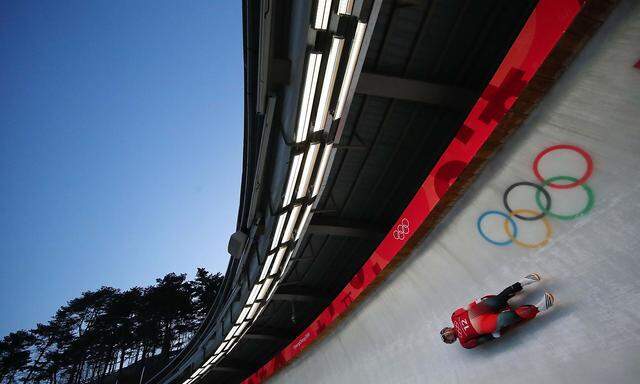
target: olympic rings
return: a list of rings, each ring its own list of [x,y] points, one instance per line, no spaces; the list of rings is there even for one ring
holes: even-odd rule
[[[586,151],[579,147],[573,145],[561,144],[549,147],[545,149],[536,156],[532,168],[537,179],[544,183],[545,179],[539,171],[539,163],[544,156],[553,151],[558,150],[565,149],[574,151],[581,155],[585,160],[587,164],[587,168],[583,176],[576,180],[576,181],[569,184],[559,184],[549,183],[547,186],[558,189],[569,189],[584,184],[589,179],[593,172],[594,167],[592,158]]]
[[[409,232],[409,220],[405,218],[403,218],[396,228],[393,233],[393,237],[397,240],[404,240],[406,236]]]
[[[535,196],[538,197],[540,193],[544,194],[547,202],[545,209],[541,208],[542,212],[538,215],[531,217],[523,216],[518,214],[514,214],[514,216],[520,219],[528,221],[533,221],[538,220],[544,217],[546,213],[550,211],[551,207],[551,198],[549,193],[541,186],[535,183],[531,182],[524,181],[522,182],[515,183],[508,187],[503,194],[503,204],[510,215],[513,211],[508,203],[508,196],[511,191],[516,187],[525,185],[534,187],[537,191]],[[541,206],[541,202],[537,205]]]
[[[540,199],[540,189],[536,194],[535,199],[538,206],[544,213],[552,217],[562,220],[571,220],[577,218],[586,214],[593,208],[595,199],[594,193],[590,187],[586,184],[579,185],[584,189],[587,195],[587,202],[584,208],[579,212],[575,214],[569,215],[562,215],[555,213],[551,212],[549,208],[543,208]],[[575,183],[578,179],[568,176],[555,176],[544,181],[543,185],[549,185],[552,181],[563,180],[569,181]],[[546,196],[548,199],[548,192]]]
[[[505,218],[505,222],[510,222],[513,228],[513,237],[517,236],[517,227],[515,221],[508,215],[502,212],[498,211],[487,211],[480,216],[477,221],[477,228],[481,236],[487,241],[495,245],[500,246],[505,246],[511,244],[513,241],[512,237],[508,240],[502,242],[496,241],[490,238],[486,235],[482,229],[481,224],[484,218],[489,215],[497,215],[501,216]]]
[[[485,211],[478,219],[476,223],[477,229],[481,236],[487,241],[498,246],[505,246],[513,243],[525,248],[540,248],[549,243],[553,233],[553,229],[547,217],[551,217],[563,220],[571,220],[587,214],[593,207],[595,201],[594,192],[586,183],[593,173],[593,161],[590,155],[583,149],[573,145],[562,144],[549,147],[540,152],[535,158],[532,169],[536,177],[541,181],[542,185],[526,181],[515,183],[509,186],[503,194],[503,204],[508,214],[498,211]],[[587,168],[585,172],[579,179],[571,176],[556,176],[544,179],[539,171],[539,163],[545,155],[553,151],[562,149],[571,150],[581,155],[587,163]],[[557,189],[569,189],[580,185],[587,195],[587,202],[580,212],[569,215],[562,215],[551,211],[552,200],[550,193],[544,188],[548,186]],[[523,185],[530,186],[536,188],[535,200],[540,212],[529,209],[512,209],[508,204],[508,194],[515,188]],[[518,239],[518,228],[513,217],[528,221],[542,220],[546,230],[545,238],[537,243],[526,243]],[[490,238],[482,229],[481,223],[487,215],[497,215],[504,218],[503,227],[510,240],[502,241],[497,241]],[[557,184],[553,182],[561,180],[571,182],[568,184]],[[547,204],[543,205],[541,195],[545,196]]]

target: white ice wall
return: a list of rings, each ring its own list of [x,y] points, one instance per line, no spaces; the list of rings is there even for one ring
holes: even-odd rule
[[[402,266],[325,339],[319,342],[272,380],[277,383],[514,383],[531,380],[553,383],[640,383],[640,70],[632,67],[640,57],[640,5],[638,1],[626,1],[619,6],[528,121],[489,164],[478,179],[447,217]],[[521,180],[535,181],[530,168],[534,156],[547,146],[561,143],[579,144],[593,156],[596,170],[588,183],[596,194],[595,208],[587,215],[574,221],[550,220],[555,232],[551,243],[542,249],[530,250],[515,246],[497,247],[481,239],[475,228],[477,217],[485,210],[502,208],[502,193],[508,185]],[[497,292],[523,275],[534,271],[540,272],[545,279],[543,284],[524,295],[519,301],[535,301],[545,288],[556,294],[558,305],[554,310],[511,332],[499,340],[472,350],[441,343],[439,333],[454,309],[484,294]],[[566,211],[581,206],[584,196],[577,190],[552,192],[555,208]],[[525,188],[512,195],[514,207],[530,206],[531,197]],[[580,174],[582,165],[579,160],[565,155],[565,173]],[[519,222],[523,236],[539,236],[540,224]],[[500,237],[500,227],[491,226],[491,219],[486,228],[489,233]],[[557,165],[546,159],[542,171],[553,172]]]

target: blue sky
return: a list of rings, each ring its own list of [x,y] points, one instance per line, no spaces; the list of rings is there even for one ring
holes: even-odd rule
[[[235,227],[240,187],[243,125],[242,14],[240,1],[6,1],[0,3],[0,269],[0,335],[47,321],[58,307],[85,290],[107,285],[123,288],[154,283],[155,278],[174,271],[193,274],[197,266],[224,273],[228,259],[226,244]]]

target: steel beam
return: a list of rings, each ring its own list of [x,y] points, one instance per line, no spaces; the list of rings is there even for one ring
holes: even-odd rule
[[[254,330],[253,328],[243,336],[244,339],[268,341],[273,342],[285,342],[291,339],[296,335],[291,334],[286,330],[277,328],[267,327],[261,327]]]
[[[219,371],[236,373],[245,374],[255,369],[253,365],[246,362],[232,359],[224,359],[218,364],[213,365],[210,369],[212,371]]]
[[[348,237],[370,237],[379,235],[384,233],[381,229],[369,223],[355,221],[328,217],[314,216],[309,225],[306,232],[308,234],[318,234],[339,236]]]
[[[356,89],[356,93],[367,95],[385,97],[445,107],[449,109],[467,112],[475,102],[479,95],[475,92],[467,89],[453,86],[432,83],[416,80],[371,73],[361,73]]]
[[[290,301],[309,302],[328,301],[329,297],[325,294],[316,290],[307,287],[299,286],[282,286],[274,293],[271,300],[276,301]]]

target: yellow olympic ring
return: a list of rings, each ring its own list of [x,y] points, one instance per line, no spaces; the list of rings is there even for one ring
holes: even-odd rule
[[[546,234],[545,239],[537,243],[533,244],[521,242],[521,241],[516,239],[510,229],[510,221],[505,218],[504,225],[504,229],[506,233],[513,242],[514,243],[525,248],[535,249],[536,248],[540,248],[546,245],[549,241],[553,233],[553,230],[550,223],[546,217],[542,217],[541,219],[545,226],[546,230]],[[509,213],[510,217],[523,214],[527,215],[536,216],[540,214],[540,212],[528,209],[516,209]]]

